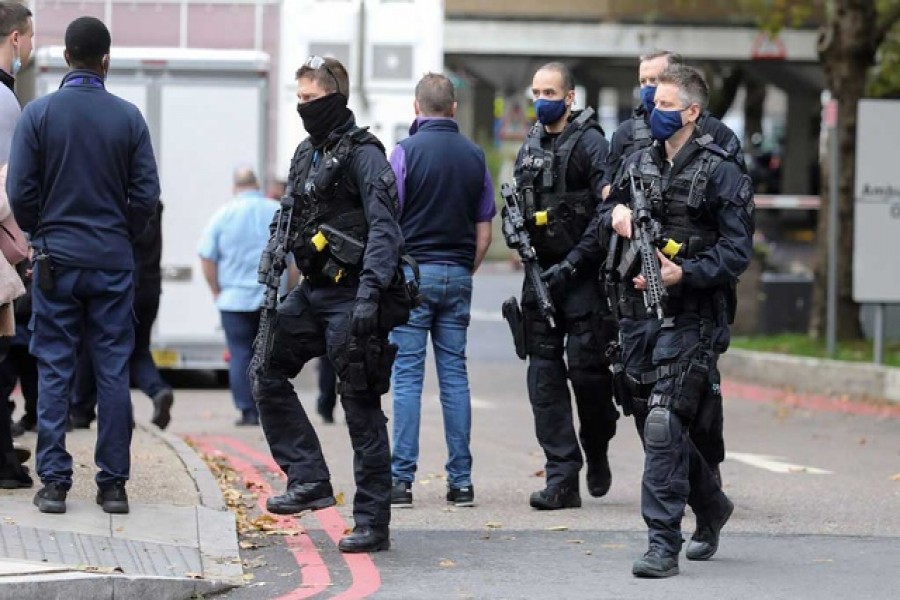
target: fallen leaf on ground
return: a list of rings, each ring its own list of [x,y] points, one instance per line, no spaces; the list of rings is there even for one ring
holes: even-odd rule
[[[571,539],[566,541],[568,542],[566,543],[575,544],[584,544],[584,540],[576,539]]]
[[[592,551],[588,550],[586,552],[585,550],[585,555],[589,555],[589,556],[593,554]]]
[[[336,505],[339,506],[344,506],[345,504],[345,496],[343,492],[339,492],[335,495]]]
[[[606,544],[602,544],[601,547],[607,549],[620,549],[625,548],[625,544],[612,543],[608,543]]]
[[[893,481],[900,482],[900,473],[899,473],[890,477],[890,480]]]
[[[456,508],[451,506],[452,507],[445,507],[441,510],[443,510],[443,512],[448,512],[450,513],[457,512],[457,510]]]
[[[247,550],[252,550],[260,548],[260,545],[252,541],[246,540],[242,540],[239,544],[240,548]]]
[[[485,527],[489,529],[497,529],[502,528],[502,524],[499,522],[494,521],[490,521],[486,523],[485,522]]]
[[[446,568],[455,567],[456,563],[454,561],[447,559],[443,559],[445,560],[440,561],[439,566],[442,567]]]
[[[3,521],[5,524],[15,524],[16,522],[13,518],[9,517],[5,517],[4,516]]]
[[[255,569],[264,566],[268,564],[267,560],[263,557],[258,557],[251,560],[243,561],[243,567],[250,569]]]
[[[533,473],[533,477],[537,477],[542,478],[545,476],[545,471],[543,470],[538,470]]]
[[[560,525],[556,526],[547,527],[545,531],[557,532],[566,531],[569,529],[568,526],[562,525]]]
[[[202,579],[204,578],[202,574],[201,573],[193,572],[188,572],[184,573],[185,578],[196,579]]]
[[[253,581],[251,580],[255,579],[255,575],[252,573],[247,573],[243,575],[243,580],[246,582]]]

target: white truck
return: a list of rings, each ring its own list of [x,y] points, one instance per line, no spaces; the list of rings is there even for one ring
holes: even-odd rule
[[[282,4],[280,53],[277,79],[279,88],[277,96],[279,121],[275,171],[283,178],[287,175],[290,160],[297,145],[305,136],[297,111],[295,72],[310,55],[318,55],[337,58],[348,70],[350,78],[350,105],[360,125],[368,126],[390,152],[395,143],[404,138],[414,117],[413,108],[414,88],[420,77],[430,71],[443,72],[443,45],[444,13],[442,0],[351,0],[345,1],[291,0]]]
[[[235,167],[251,166],[260,178],[266,175],[267,90],[270,62],[267,54],[255,51],[203,50],[176,48],[112,48],[107,90],[135,104],[142,111],[150,130],[161,179],[163,210],[162,298],[153,338],[153,355],[160,368],[227,370],[226,346],[217,311],[202,274],[196,248],[202,232],[213,213],[232,197],[232,178]],[[35,52],[37,96],[56,91],[66,70],[62,47],[46,47]]]

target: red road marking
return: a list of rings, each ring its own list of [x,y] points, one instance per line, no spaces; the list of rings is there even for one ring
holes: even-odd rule
[[[281,597],[277,600],[300,600],[314,596],[326,590],[331,584],[330,574],[316,546],[308,535],[301,534],[296,536],[285,536],[285,541],[299,568],[301,587]],[[191,438],[195,445],[208,454],[220,453],[224,456],[245,482],[252,482],[259,486],[257,504],[264,513],[266,499],[272,495],[273,490],[261,473],[248,462],[234,456],[226,454],[203,438]],[[297,527],[294,518],[287,516],[279,516],[276,521],[281,528],[288,529]]]
[[[723,393],[729,397],[737,397],[760,403],[775,403],[782,402],[790,406],[818,411],[843,413],[861,416],[873,416],[883,418],[900,418],[900,405],[879,405],[849,400],[845,398],[822,395],[790,392],[776,388],[766,387],[726,380],[723,384]]]
[[[352,575],[352,583],[350,588],[338,595],[334,596],[335,600],[356,600],[368,597],[378,591],[381,586],[380,574],[369,554],[353,554],[341,553]],[[270,455],[260,452],[239,440],[224,436],[210,436],[210,439],[216,440],[229,446],[243,455],[268,467],[282,478],[286,478],[280,468]],[[349,527],[335,508],[329,508],[312,512],[313,516],[319,521],[321,527],[336,544]]]

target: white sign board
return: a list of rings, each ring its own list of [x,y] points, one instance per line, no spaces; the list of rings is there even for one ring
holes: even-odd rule
[[[860,101],[858,108],[856,164],[853,272],[853,297],[857,303],[900,303],[900,158],[897,147],[900,136],[900,100],[867,100]]]

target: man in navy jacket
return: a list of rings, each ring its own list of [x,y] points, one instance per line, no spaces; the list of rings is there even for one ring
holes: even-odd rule
[[[65,57],[70,69],[57,92],[33,101],[24,110],[13,137],[7,189],[14,214],[21,228],[32,235],[35,257],[31,351],[38,361],[39,377],[37,471],[44,485],[33,501],[41,512],[65,513],[67,492],[72,484],[72,458],[65,447],[68,404],[75,373],[75,357],[83,339],[90,350],[97,380],[99,413],[96,451],[98,502],[107,513],[129,512],[125,484],[130,475],[131,409],[129,385],[129,359],[135,342],[132,318],[134,260],[131,240],[142,232],[158,203],[159,189],[157,170],[147,126],[137,107],[107,92],[104,81],[109,68],[110,33],[102,22],[89,16],[72,21],[65,33]]]
[[[427,341],[430,334],[435,353],[447,448],[447,501],[457,506],[474,506],[470,445],[471,403],[465,355],[471,307],[472,278],[491,242],[491,221],[495,214],[494,190],[482,150],[462,135],[454,118],[456,110],[455,90],[451,81],[441,74],[425,74],[415,89],[416,119],[407,138],[394,149],[390,161],[396,175],[400,210],[400,222],[406,251],[420,266],[422,303],[411,312],[409,322],[392,330],[391,339],[399,348],[393,368],[394,432],[392,507],[412,506],[412,484],[417,466],[421,400]]]

